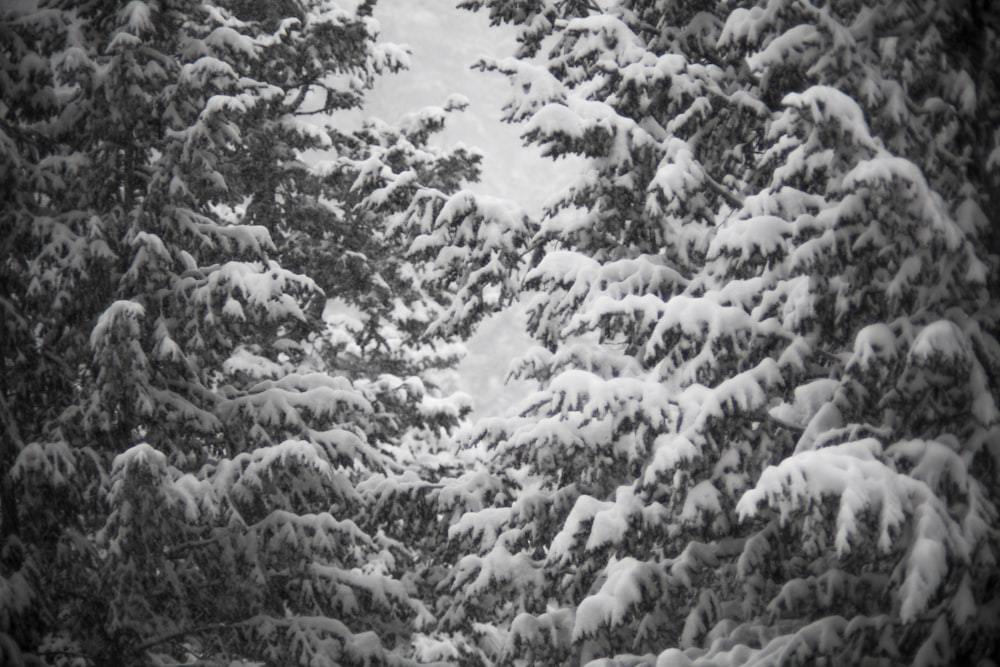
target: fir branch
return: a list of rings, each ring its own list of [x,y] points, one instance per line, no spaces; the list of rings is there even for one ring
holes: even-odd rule
[[[223,630],[231,630],[250,624],[252,618],[244,621],[212,623],[178,630],[147,641],[131,649],[131,653],[137,655],[142,653],[153,647],[185,637],[193,635],[198,635]]]
[[[743,207],[744,201],[742,197],[720,183],[706,172],[705,175],[705,181],[709,188],[724,199],[732,208],[739,209]]]
[[[192,549],[204,546],[208,546],[217,543],[222,539],[223,535],[221,534],[214,537],[184,542],[169,548],[164,547],[164,557],[170,560],[177,559],[183,557],[184,553]]]

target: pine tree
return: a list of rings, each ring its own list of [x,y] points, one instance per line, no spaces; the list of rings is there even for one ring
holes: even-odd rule
[[[408,429],[451,430],[470,408],[463,396],[442,397],[439,382],[457,362],[463,353],[458,337],[428,333],[452,297],[429,287],[425,276],[408,252],[411,239],[400,222],[413,202],[432,194],[444,199],[456,193],[465,182],[478,180],[480,155],[462,146],[440,151],[426,144],[444,125],[448,114],[467,106],[458,96],[444,108],[431,107],[409,114],[395,128],[377,119],[366,121],[362,130],[343,136],[334,159],[321,161],[313,170],[299,174],[297,209],[277,218],[278,252],[283,264],[316,278],[318,286],[333,299],[336,314],[326,317],[327,330],[315,342],[315,351],[325,366],[363,385],[371,392],[379,413],[389,417],[380,423],[377,438],[385,443],[397,442]]]
[[[408,577],[437,618],[451,611],[450,597],[441,587],[453,550],[447,539],[452,520],[489,502],[497,488],[471,457],[458,454],[446,428],[456,426],[468,407],[431,394],[426,372],[444,366],[450,347],[470,334],[484,317],[508,305],[517,285],[523,249],[532,231],[526,215],[513,203],[477,194],[461,187],[479,164],[480,156],[462,147],[440,152],[429,145],[427,139],[442,128],[449,112],[465,108],[467,100],[454,95],[443,108],[427,108],[403,118],[396,129],[375,120],[366,126],[367,153],[327,168],[350,181],[363,229],[381,219],[387,230],[378,256],[365,252],[365,258],[385,293],[380,304],[362,290],[347,299],[365,316],[365,325],[356,328],[350,344],[337,351],[337,358],[367,374],[381,368],[389,371],[375,382],[389,394],[401,385],[422,400],[412,406],[420,413],[405,421],[410,429],[396,437],[398,468],[372,474],[357,487],[368,503],[368,521],[410,548],[417,555]],[[483,664],[485,657],[475,638],[449,629],[442,633],[429,626],[412,639],[416,659],[466,665]],[[370,337],[380,321],[382,334]],[[395,413],[409,414],[403,407],[394,405]],[[402,380],[403,370],[412,374]]]
[[[349,12],[326,2],[132,2],[119,7],[100,2],[5,6],[2,10],[2,122],[3,327],[2,446],[0,465],[0,661],[4,664],[408,664],[410,634],[433,620],[405,574],[413,554],[370,521],[357,483],[376,471],[391,472],[393,446],[408,428],[450,426],[457,418],[414,381],[425,368],[404,358],[404,394],[386,378],[405,338],[363,372],[340,365],[335,337],[319,325],[326,297],[345,296],[351,302],[403,303],[423,285],[390,251],[405,240],[381,228],[360,171],[355,194],[344,180],[308,171],[299,157],[305,149],[327,149],[343,155],[342,173],[382,146],[380,135],[329,131],[309,118],[357,106],[373,75],[404,65],[406,53],[376,42],[369,2]],[[428,188],[413,180],[392,203],[404,212],[460,181],[475,174],[472,156],[460,153],[424,159]],[[383,338],[394,325],[429,347],[420,317],[372,308],[391,323],[370,329]],[[304,275],[326,260],[344,267],[323,273],[322,285]],[[372,235],[364,241],[346,239],[339,231],[355,222]],[[347,280],[354,258],[374,267],[353,283]],[[303,256],[302,238],[324,240]],[[358,204],[349,221],[335,212]]]
[[[998,155],[996,13],[982,3],[713,3],[634,0],[604,3],[487,1],[464,3],[522,27],[519,53],[481,66],[510,76],[514,93],[507,117],[526,122],[525,137],[551,154],[589,157],[589,167],[544,217],[532,242],[533,267],[526,277],[530,329],[540,345],[521,359],[521,373],[542,383],[516,416],[482,423],[477,440],[489,447],[495,502],[459,518],[449,534],[459,554],[448,578],[456,606],[442,623],[469,630],[486,623],[503,643],[493,658],[504,664],[970,664],[995,652],[996,635],[1000,414],[996,233]]]

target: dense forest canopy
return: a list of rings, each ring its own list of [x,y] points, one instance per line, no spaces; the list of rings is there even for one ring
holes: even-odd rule
[[[409,65],[407,49],[380,41],[371,1],[134,0],[119,3],[29,0],[0,6],[0,224],[3,336],[0,345],[0,665],[500,665],[989,664],[1000,649],[1000,55],[1000,12],[987,1],[464,0],[461,6],[519,31],[514,52],[469,64],[511,87],[504,119],[521,125],[524,140],[575,173],[540,215],[470,188],[488,155],[434,138],[469,103],[458,94],[388,122],[347,123],[376,78]],[[481,320],[520,302],[532,341],[510,370],[536,387],[510,413],[470,422],[468,401],[440,384]]]

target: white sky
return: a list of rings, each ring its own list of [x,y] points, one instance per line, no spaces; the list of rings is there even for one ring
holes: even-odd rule
[[[481,56],[511,56],[515,47],[514,30],[506,26],[490,28],[487,15],[455,9],[456,0],[380,0],[374,15],[382,26],[382,40],[408,45],[412,53],[410,71],[382,77],[370,93],[363,114],[376,117],[392,123],[404,114],[427,105],[442,106],[450,95],[458,93],[468,98],[471,104],[463,113],[453,114],[445,131],[434,140],[444,147],[461,142],[484,153],[482,182],[469,187],[474,191],[511,199],[533,214],[570,181],[572,165],[566,161],[555,162],[540,157],[536,148],[523,148],[518,127],[501,122],[502,108],[510,92],[505,76],[470,69]],[[460,389],[472,396],[476,416],[496,415],[525,396],[532,386],[524,382],[502,385],[509,363],[534,343],[523,331],[520,311],[516,310],[485,322],[467,345],[468,355],[459,366]]]
[[[471,104],[465,112],[454,114],[445,131],[435,140],[440,145],[453,145],[460,142],[484,152],[484,170],[482,182],[470,188],[476,191],[512,199],[530,211],[536,211],[569,180],[565,162],[557,163],[540,157],[536,148],[522,146],[519,126],[501,123],[502,106],[508,98],[509,90],[506,78],[501,74],[470,69],[481,56],[511,56],[515,47],[515,31],[508,26],[489,27],[488,15],[455,9],[456,0],[379,0],[374,16],[381,23],[383,40],[409,46],[412,53],[410,71],[382,77],[368,97],[364,112],[391,123],[405,113],[428,105],[443,106],[450,94],[458,93],[468,98]]]

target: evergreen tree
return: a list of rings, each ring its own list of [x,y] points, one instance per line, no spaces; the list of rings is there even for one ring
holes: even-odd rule
[[[356,210],[362,213],[362,224],[372,215],[388,221],[383,251],[371,266],[377,270],[377,286],[348,300],[365,315],[365,322],[337,355],[365,374],[389,366],[377,383],[388,391],[398,387],[402,368],[415,372],[441,366],[446,360],[424,342],[429,338],[436,344],[469,336],[481,319],[508,304],[517,287],[522,248],[527,245],[531,230],[527,217],[515,204],[463,190],[458,176],[470,173],[480,157],[462,147],[440,153],[426,143],[443,125],[447,112],[465,107],[468,102],[456,95],[442,108],[428,108],[403,118],[398,129],[374,121],[367,126],[368,154],[363,160],[346,159],[340,166],[358,200]],[[490,502],[498,487],[471,456],[456,455],[451,437],[441,435],[445,426],[455,426],[467,407],[424,393],[426,376],[411,375],[402,386],[425,397],[412,407],[421,413],[406,421],[410,428],[397,439],[400,467],[371,475],[357,486],[367,502],[369,523],[410,547],[417,556],[409,579],[437,618],[451,612],[450,596],[441,586],[454,550],[447,540],[452,521],[471,509],[480,509]],[[417,659],[467,665],[481,664],[485,658],[476,638],[460,632],[431,632],[416,634],[413,647]],[[380,321],[385,333],[374,340],[366,335]],[[386,290],[381,303],[371,301],[370,292],[380,290]]]
[[[996,239],[1000,145],[996,41],[1000,16],[983,2],[782,2],[716,3],[658,0],[587,2],[476,0],[463,4],[522,27],[517,56],[481,64],[510,76],[514,92],[507,118],[526,121],[526,137],[555,157],[571,153],[589,158],[589,168],[545,215],[532,242],[533,267],[525,279],[530,331],[540,344],[520,361],[520,372],[542,383],[516,416],[483,422],[476,438],[490,449],[494,502],[457,519],[449,533],[458,555],[446,582],[455,604],[443,627],[493,633],[503,644],[491,657],[502,664],[681,665],[708,664],[973,664],[996,651],[998,588],[1000,402]]]
[[[310,118],[357,105],[374,75],[405,65],[406,53],[376,42],[369,2],[347,11],[330,2],[133,2],[124,4],[60,2],[3,6],[0,34],[6,47],[0,59],[2,170],[3,316],[0,479],[0,661],[4,664],[407,664],[411,633],[432,620],[406,573],[413,554],[371,521],[357,483],[376,471],[391,472],[399,438],[410,428],[450,427],[460,410],[421,385],[422,373],[445,362],[408,357],[401,349],[417,340],[432,350],[432,338],[421,330],[451,301],[424,286],[396,249],[410,246],[404,232],[386,228],[364,157],[389,150],[405,133],[380,128],[352,134],[325,129]],[[399,153],[420,165],[391,200],[400,215],[446,201],[462,179],[476,177],[474,155],[460,151],[439,156],[421,152],[423,134]],[[346,353],[338,334],[319,326],[326,296],[364,304],[372,322],[363,333],[385,343],[376,355],[360,343]],[[328,173],[309,171],[299,157],[307,149],[330,149],[340,160]],[[397,311],[427,302],[429,314]],[[368,366],[343,361],[355,352]]]
[[[408,429],[451,430],[470,407],[463,396],[442,397],[439,379],[446,379],[464,351],[455,336],[429,334],[428,330],[452,296],[429,288],[424,274],[408,254],[411,239],[399,224],[412,202],[433,193],[443,198],[455,194],[464,182],[478,179],[480,155],[462,146],[442,152],[427,145],[427,140],[443,127],[449,112],[466,107],[457,97],[445,108],[426,108],[404,117],[397,128],[378,120],[367,120],[362,130],[341,137],[336,156],[298,174],[296,208],[277,216],[278,253],[283,264],[314,277],[319,287],[332,299],[333,312],[325,317],[326,331],[313,342],[316,355],[328,369],[348,377],[371,392],[378,413],[386,416],[369,435],[387,444],[396,443]]]

